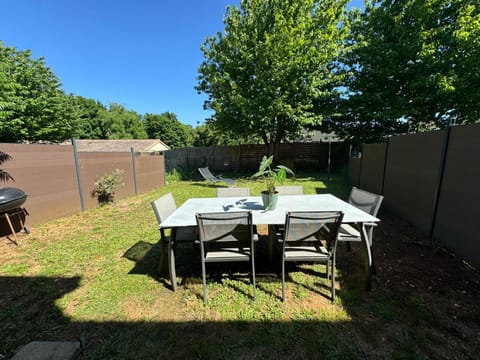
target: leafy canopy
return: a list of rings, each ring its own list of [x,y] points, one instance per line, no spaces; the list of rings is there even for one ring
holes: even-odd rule
[[[41,140],[56,141],[61,141],[71,137],[77,135],[79,126],[79,117],[71,100],[61,89],[59,80],[50,69],[46,66],[43,58],[33,59],[30,51],[18,51],[12,47],[7,47],[0,40],[0,142],[16,142],[24,140],[35,141]]]
[[[477,0],[390,0],[380,1],[371,0],[366,2],[365,12],[354,11],[350,13],[351,31],[348,40],[353,49],[342,59],[347,76],[345,84],[346,92],[339,117],[334,119],[330,125],[340,134],[364,142],[382,141],[385,136],[405,132],[414,132],[444,127],[449,125],[472,122],[480,120],[480,38],[480,7]]]
[[[146,114],[144,118],[144,125],[149,138],[155,138],[160,139],[171,148],[180,148],[190,146],[193,144],[193,130],[190,126],[180,123],[174,113],[166,112],[159,115],[155,114]]]
[[[299,135],[303,127],[322,123],[322,113],[313,107],[315,99],[328,98],[339,80],[337,74],[332,68],[342,50],[344,36],[346,29],[343,22],[346,0],[325,0],[321,1],[307,0],[241,0],[240,8],[228,7],[224,18],[225,30],[215,36],[207,38],[201,47],[205,60],[200,64],[197,90],[208,95],[203,107],[214,111],[214,116],[208,120],[218,128],[245,137],[258,136],[274,151],[274,145],[281,141]]]

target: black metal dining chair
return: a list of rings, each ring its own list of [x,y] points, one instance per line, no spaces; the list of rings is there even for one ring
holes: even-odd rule
[[[335,271],[336,251],[338,235],[338,231],[343,218],[343,212],[322,211],[300,212],[288,212],[286,216],[284,235],[280,240],[282,244],[282,301],[286,302],[285,289],[285,284],[286,262],[318,262],[326,264],[326,275],[328,279],[328,267],[331,266],[331,300],[334,301],[335,297]]]
[[[206,263],[219,262],[250,262],[251,266],[251,277],[253,285],[253,299],[256,300],[255,260],[254,262],[254,242],[256,239],[256,234],[254,234],[252,222],[252,213],[250,212],[226,212],[206,213],[196,214],[197,223],[199,228],[202,272],[203,294],[203,303],[207,304],[206,275]]]

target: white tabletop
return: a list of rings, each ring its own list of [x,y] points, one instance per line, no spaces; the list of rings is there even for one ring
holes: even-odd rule
[[[379,219],[330,194],[319,194],[317,195],[283,195],[279,196],[277,206],[275,210],[264,211],[263,205],[261,197],[240,197],[192,198],[188,200],[183,204],[162,223],[159,227],[167,228],[196,225],[195,213],[215,212],[252,211],[253,224],[284,224],[287,211],[342,211],[344,214],[343,223],[366,222],[378,222]]]

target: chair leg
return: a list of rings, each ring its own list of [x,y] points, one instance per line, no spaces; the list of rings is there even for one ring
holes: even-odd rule
[[[282,302],[285,302],[286,298],[285,300],[285,261],[286,260],[282,259]]]
[[[172,290],[175,291],[177,290],[176,270],[175,267],[175,244],[170,239],[168,246],[168,255],[169,273],[171,282]]]
[[[202,257],[202,277],[203,295],[203,302],[205,306],[207,303],[207,293],[206,286],[206,273],[205,262]],[[202,256],[203,258],[203,253]]]
[[[252,273],[253,291],[253,296],[254,302],[256,299],[256,280],[255,271],[255,267],[253,259],[252,260]]]
[[[160,276],[163,274],[165,265],[165,256],[167,252],[168,244],[166,244],[161,238],[160,243],[160,255],[158,271]]]
[[[332,267],[331,272],[331,277],[332,291],[331,289],[332,297],[332,303],[334,302],[335,298],[335,261],[332,261],[331,264]]]

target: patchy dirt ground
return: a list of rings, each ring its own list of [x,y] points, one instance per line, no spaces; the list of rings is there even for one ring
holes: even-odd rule
[[[425,346],[422,353],[433,359],[476,359],[480,350],[480,274],[478,270],[414,228],[407,223],[387,213],[382,213],[380,217],[382,221],[375,233],[373,255],[376,266],[376,274],[373,278],[373,288],[369,295],[370,299],[375,301],[368,306],[370,311],[361,311],[357,314],[359,319],[364,319],[367,323],[372,317],[389,326],[383,328],[385,332],[375,349],[367,348],[366,352],[377,358],[387,358],[388,351],[382,352],[390,340],[402,342],[408,347],[415,337],[415,346]],[[342,249],[341,258],[349,259],[340,263],[346,273],[353,272],[357,269],[359,256],[355,256],[358,248],[351,252]],[[346,282],[354,281],[355,277],[346,276]],[[396,323],[409,324],[408,328],[401,326],[396,327]],[[403,309],[400,313],[391,314],[398,308]],[[395,321],[400,315],[402,321]],[[400,308],[394,305],[401,304]],[[347,282],[344,286],[350,286]],[[356,282],[350,285],[355,286]]]

